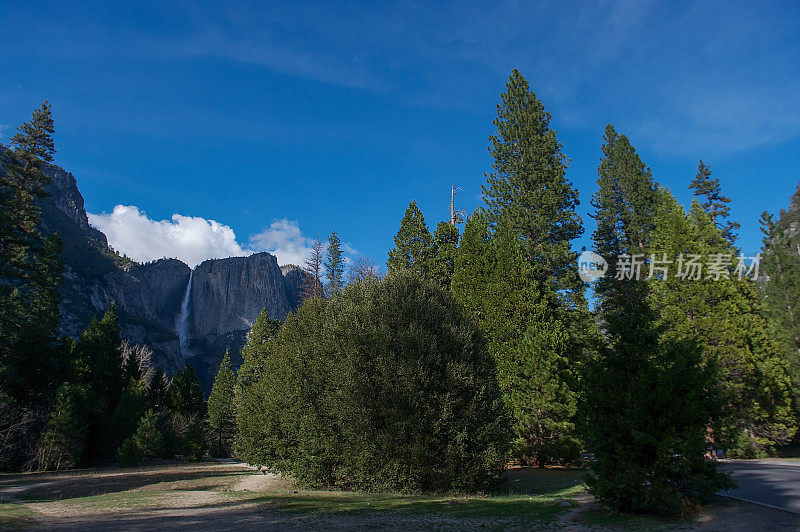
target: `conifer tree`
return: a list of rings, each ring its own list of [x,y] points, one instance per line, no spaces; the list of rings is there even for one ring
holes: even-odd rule
[[[395,248],[389,251],[389,257],[387,264],[390,273],[394,271],[408,270],[424,277],[431,276],[433,268],[434,248],[433,239],[425,222],[424,216],[417,206],[416,202],[412,201],[407,209],[401,222],[399,230],[394,238]]]
[[[197,416],[204,420],[206,413],[206,404],[204,395],[201,384],[197,377],[193,366],[187,365],[184,369],[177,373],[172,379],[169,386],[169,397],[171,410],[180,414]]]
[[[89,415],[86,392],[81,386],[64,383],[58,390],[54,404],[49,414],[45,430],[38,445],[37,454],[37,466],[40,470],[51,469],[57,470],[74,468],[82,463],[88,432]]]
[[[227,350],[221,363],[208,399],[208,409],[207,420],[209,428],[209,434],[211,453],[216,456],[226,457],[231,455],[236,434],[234,392],[236,377],[233,371],[229,354]]]
[[[91,463],[103,457],[113,449],[109,449],[107,436],[112,415],[121,397],[124,387],[120,333],[115,305],[111,305],[100,320],[93,320],[73,346],[71,354],[72,364],[72,378],[76,384],[85,388],[90,409],[87,442],[84,458],[87,463]]]
[[[710,217],[712,221],[721,232],[723,237],[727,239],[731,244],[735,243],[737,237],[736,232],[740,227],[739,223],[728,220],[730,209],[729,204],[731,199],[723,195],[719,179],[711,177],[711,169],[700,160],[698,166],[697,174],[688,187],[693,190],[694,196],[698,198],[703,208]]]
[[[762,244],[762,254],[760,272],[761,280],[760,287],[764,306],[776,336],[782,347],[783,357],[791,372],[796,406],[800,410],[800,233],[797,222],[800,221],[800,184],[791,199],[789,210],[782,210],[777,221],[765,211],[761,216]]]
[[[693,342],[702,358],[703,364],[713,371],[726,410],[717,413],[711,420],[717,445],[727,450],[729,456],[752,456],[768,452],[774,445],[786,443],[798,429],[791,412],[790,380],[782,363],[779,349],[760,310],[756,289],[752,280],[740,279],[735,270],[737,263],[735,250],[701,205],[695,201],[688,215],[667,190],[661,190],[657,223],[653,235],[653,247],[670,257],[692,254],[702,257],[707,266],[718,257],[730,257],[719,279],[707,272],[699,279],[686,280],[679,276],[678,264],[670,265],[663,280],[651,283],[650,299],[652,308],[658,309],[657,325],[663,342]]]
[[[571,250],[571,242],[583,232],[581,220],[575,210],[579,202],[577,191],[566,178],[567,159],[563,154],[555,132],[550,126],[550,116],[521,73],[515,69],[511,74],[497,109],[497,117],[493,123],[498,130],[490,138],[490,153],[494,159],[492,172],[486,176],[487,182],[483,189],[483,195],[493,224],[501,219],[510,226],[523,242],[536,279],[543,283],[554,294],[565,295],[568,304],[579,305],[583,299],[583,287],[574,264],[577,255]]]
[[[147,390],[143,381],[139,379],[130,379],[114,411],[109,424],[109,429],[105,436],[111,450],[116,450],[129,437],[133,435],[137,428],[140,419],[152,405]]]
[[[266,359],[269,355],[269,342],[274,338],[281,326],[281,322],[270,318],[265,307],[259,315],[248,334],[246,343],[242,350],[243,363],[238,372],[237,386],[241,388],[253,384],[262,376],[265,369]]]
[[[55,150],[53,140],[53,119],[49,104],[45,101],[40,108],[34,111],[30,122],[22,124],[11,140],[11,149],[0,148],[0,309],[0,387],[24,408],[45,409],[63,379],[67,356],[58,334],[61,273],[62,269],[60,240],[57,234],[44,238],[40,232],[40,210],[37,201],[46,195],[45,188],[50,179],[42,172],[43,164],[52,160]]]
[[[617,279],[613,273],[599,280],[596,286],[599,314],[606,341],[598,356],[588,364],[585,380],[584,422],[588,448],[595,454],[589,485],[594,495],[606,504],[624,511],[680,512],[688,504],[708,501],[713,493],[727,482],[704,457],[706,425],[715,414],[714,374],[703,362],[699,351],[692,341],[673,341],[660,337],[656,322],[658,315],[651,302],[647,267],[641,266],[641,276],[636,279],[635,255],[645,256],[651,249],[658,205],[658,195],[651,174],[624,135],[619,134],[609,125],[606,129],[601,162],[598,168],[598,189],[593,198],[597,228],[594,234],[595,249],[616,267],[619,255],[631,259],[619,266],[633,275]]]
[[[331,296],[338,295],[342,290],[344,283],[344,259],[342,253],[341,241],[334,230],[329,237],[326,253],[326,260],[324,264],[326,277],[328,281],[328,291]]]
[[[450,289],[457,251],[459,239],[459,232],[457,227],[450,223],[446,222],[440,222],[437,227],[433,235],[433,240],[435,253],[434,262],[434,276],[437,283],[444,288]]]
[[[553,311],[554,299],[543,297],[544,286],[535,276],[524,249],[511,228],[501,225],[492,231],[485,213],[478,211],[468,218],[455,263],[452,285],[452,293],[477,319],[489,342],[488,348],[497,365],[499,382],[507,409],[511,413],[514,436],[512,451],[520,462],[542,466],[547,463],[568,462],[576,459],[579,448],[575,423],[577,395],[571,385],[569,349],[570,342],[565,328]]]
[[[33,272],[32,251],[41,246],[41,236],[38,229],[40,213],[36,200],[46,195],[45,188],[50,179],[42,172],[42,163],[51,161],[55,150],[52,136],[54,129],[52,114],[47,101],[34,111],[30,122],[22,124],[11,140],[11,149],[0,156],[3,168],[0,174],[0,242],[0,286],[4,287],[3,295],[7,296],[11,288],[20,287]]]

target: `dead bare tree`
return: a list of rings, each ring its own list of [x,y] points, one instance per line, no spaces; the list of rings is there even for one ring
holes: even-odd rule
[[[313,298],[321,298],[324,296],[323,287],[321,279],[322,275],[322,267],[324,258],[325,244],[318,235],[317,238],[313,241],[309,255],[306,259],[304,270],[307,274],[304,278],[302,289],[302,296],[304,299]]]
[[[361,282],[372,279],[380,279],[380,274],[375,261],[370,257],[362,256],[355,260],[348,273],[348,283],[353,284],[351,283]]]

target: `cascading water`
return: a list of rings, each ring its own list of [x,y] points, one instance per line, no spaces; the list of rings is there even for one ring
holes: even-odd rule
[[[188,358],[192,356],[189,347],[188,329],[189,323],[189,316],[193,275],[193,270],[191,270],[189,280],[181,306],[181,310],[176,323],[176,330],[179,340],[181,352],[184,358]]]

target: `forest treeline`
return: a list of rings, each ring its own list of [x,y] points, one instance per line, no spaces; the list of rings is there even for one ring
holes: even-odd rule
[[[483,188],[484,205],[466,218],[462,230],[453,222],[440,222],[432,234],[419,207],[412,201],[400,223],[383,279],[374,263],[363,257],[347,271],[339,234],[315,242],[306,266],[305,302],[281,324],[262,313],[251,331],[237,372],[226,352],[207,403],[190,368],[170,379],[148,365],[146,350],[121,343],[113,307],[75,342],[57,333],[61,270],[58,237],[40,235],[36,199],[45,193],[41,162],[52,160],[52,117],[46,103],[19,129],[2,161],[0,277],[4,312],[0,318],[0,390],[2,465],[6,468],[65,468],[116,457],[124,465],[159,456],[233,455],[316,486],[376,490],[489,492],[499,484],[509,458],[526,465],[578,464],[588,458],[590,491],[617,510],[671,513],[705,501],[730,482],[707,456],[719,449],[729,457],[765,457],[797,441],[800,388],[800,334],[796,306],[800,291],[800,190],[777,219],[765,213],[759,277],[742,276],[735,222],[719,180],[701,160],[695,178],[686,180],[695,197],[687,210],[656,180],[627,137],[609,125],[605,131],[591,204],[596,225],[592,248],[611,265],[628,264],[622,275],[607,274],[594,282],[591,307],[573,244],[584,232],[577,191],[567,178],[568,162],[545,107],[516,69],[502,94],[488,148],[494,161]],[[658,260],[686,256],[715,263],[714,275],[681,276],[684,260]]]

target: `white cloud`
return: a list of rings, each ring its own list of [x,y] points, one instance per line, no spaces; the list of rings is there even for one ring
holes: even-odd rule
[[[250,236],[248,245],[240,245],[232,228],[213,220],[175,214],[168,220],[152,220],[136,206],[117,205],[110,214],[97,214],[87,213],[90,223],[106,234],[111,247],[140,263],[166,257],[179,259],[193,268],[206,259],[242,256],[264,251],[276,256],[280,265],[292,264],[303,266],[310,251],[314,239],[304,236],[297,221],[284,218],[275,220],[261,232]],[[343,251],[348,265],[358,252],[347,243],[343,243]]]
[[[117,205],[110,214],[97,214],[87,213],[91,224],[105,233],[111,246],[118,251],[137,261],[147,261],[167,257],[180,259],[193,268],[205,259],[248,255],[254,251],[242,248],[237,242],[235,232],[228,226],[200,217],[193,217],[174,214],[170,220],[152,220],[135,206]]]
[[[262,251],[266,251],[276,256],[280,265],[292,264],[303,266],[311,248],[312,239],[305,237],[300,229],[298,222],[285,218],[274,220],[268,228],[250,237],[250,241],[254,248]]]

